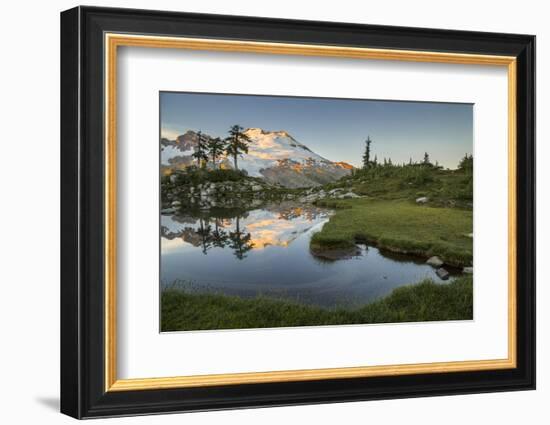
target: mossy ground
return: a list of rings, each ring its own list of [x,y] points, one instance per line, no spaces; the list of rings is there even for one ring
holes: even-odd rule
[[[335,209],[335,213],[319,232],[313,235],[311,242],[312,250],[332,249],[352,247],[358,240],[369,242],[389,251],[426,257],[436,255],[442,258],[445,263],[455,266],[466,266],[471,264],[473,248],[471,239],[473,215],[471,210],[435,207],[418,205],[411,201],[383,200],[365,198],[338,201],[343,206]]]

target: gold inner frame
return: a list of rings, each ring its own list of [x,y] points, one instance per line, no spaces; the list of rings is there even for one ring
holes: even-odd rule
[[[517,323],[516,318],[516,237],[516,83],[516,57],[503,56],[346,47],[333,46],[187,38],[134,35],[107,33],[105,37],[105,182],[105,302],[105,391],[119,391],[244,384],[363,377],[490,370],[516,368],[516,340]],[[508,356],[504,359],[351,367],[222,374],[122,379],[117,378],[116,271],[117,260],[116,251],[116,191],[117,183],[116,179],[117,67],[117,49],[122,46],[272,54],[314,56],[418,62],[505,66],[508,73]]]

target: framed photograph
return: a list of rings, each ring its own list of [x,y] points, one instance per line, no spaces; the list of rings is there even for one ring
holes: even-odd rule
[[[534,36],[88,7],[78,7],[61,13],[61,161],[62,165],[61,412],[80,418],[533,389],[535,385],[535,233]]]

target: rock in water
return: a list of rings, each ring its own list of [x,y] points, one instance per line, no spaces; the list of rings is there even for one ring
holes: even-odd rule
[[[436,270],[436,274],[443,280],[447,280],[448,279],[450,275],[448,271],[443,268],[440,268]]]
[[[426,263],[432,266],[437,268],[442,266],[444,264],[442,260],[438,257],[437,256],[433,256],[426,261]]]

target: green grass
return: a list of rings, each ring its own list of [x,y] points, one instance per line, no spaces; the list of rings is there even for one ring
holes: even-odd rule
[[[472,264],[472,239],[468,236],[472,231],[472,211],[454,208],[442,208],[418,205],[408,201],[392,201],[365,199],[351,199],[338,201],[349,208],[338,208],[320,232],[314,234],[311,240],[311,248],[313,252],[325,249],[343,249],[351,247],[358,241],[366,241],[388,251],[425,257],[437,255],[447,264],[459,267]]]
[[[163,291],[161,299],[161,321],[162,331],[233,329],[355,324],[411,322],[454,320],[471,320],[473,316],[473,285],[471,276],[457,279],[449,284],[437,284],[427,280],[417,284],[397,288],[388,296],[353,310],[347,310],[342,308],[328,309],[283,300],[264,297],[244,298],[213,293],[200,294],[178,289],[168,289]]]
[[[458,207],[468,209],[472,209],[473,193],[473,175],[471,171],[465,170],[445,170],[434,167],[411,166],[395,167],[379,167],[360,170],[336,183],[336,185],[347,185],[352,188],[355,193],[379,199],[392,200],[413,200],[422,196],[429,196],[431,205]]]

